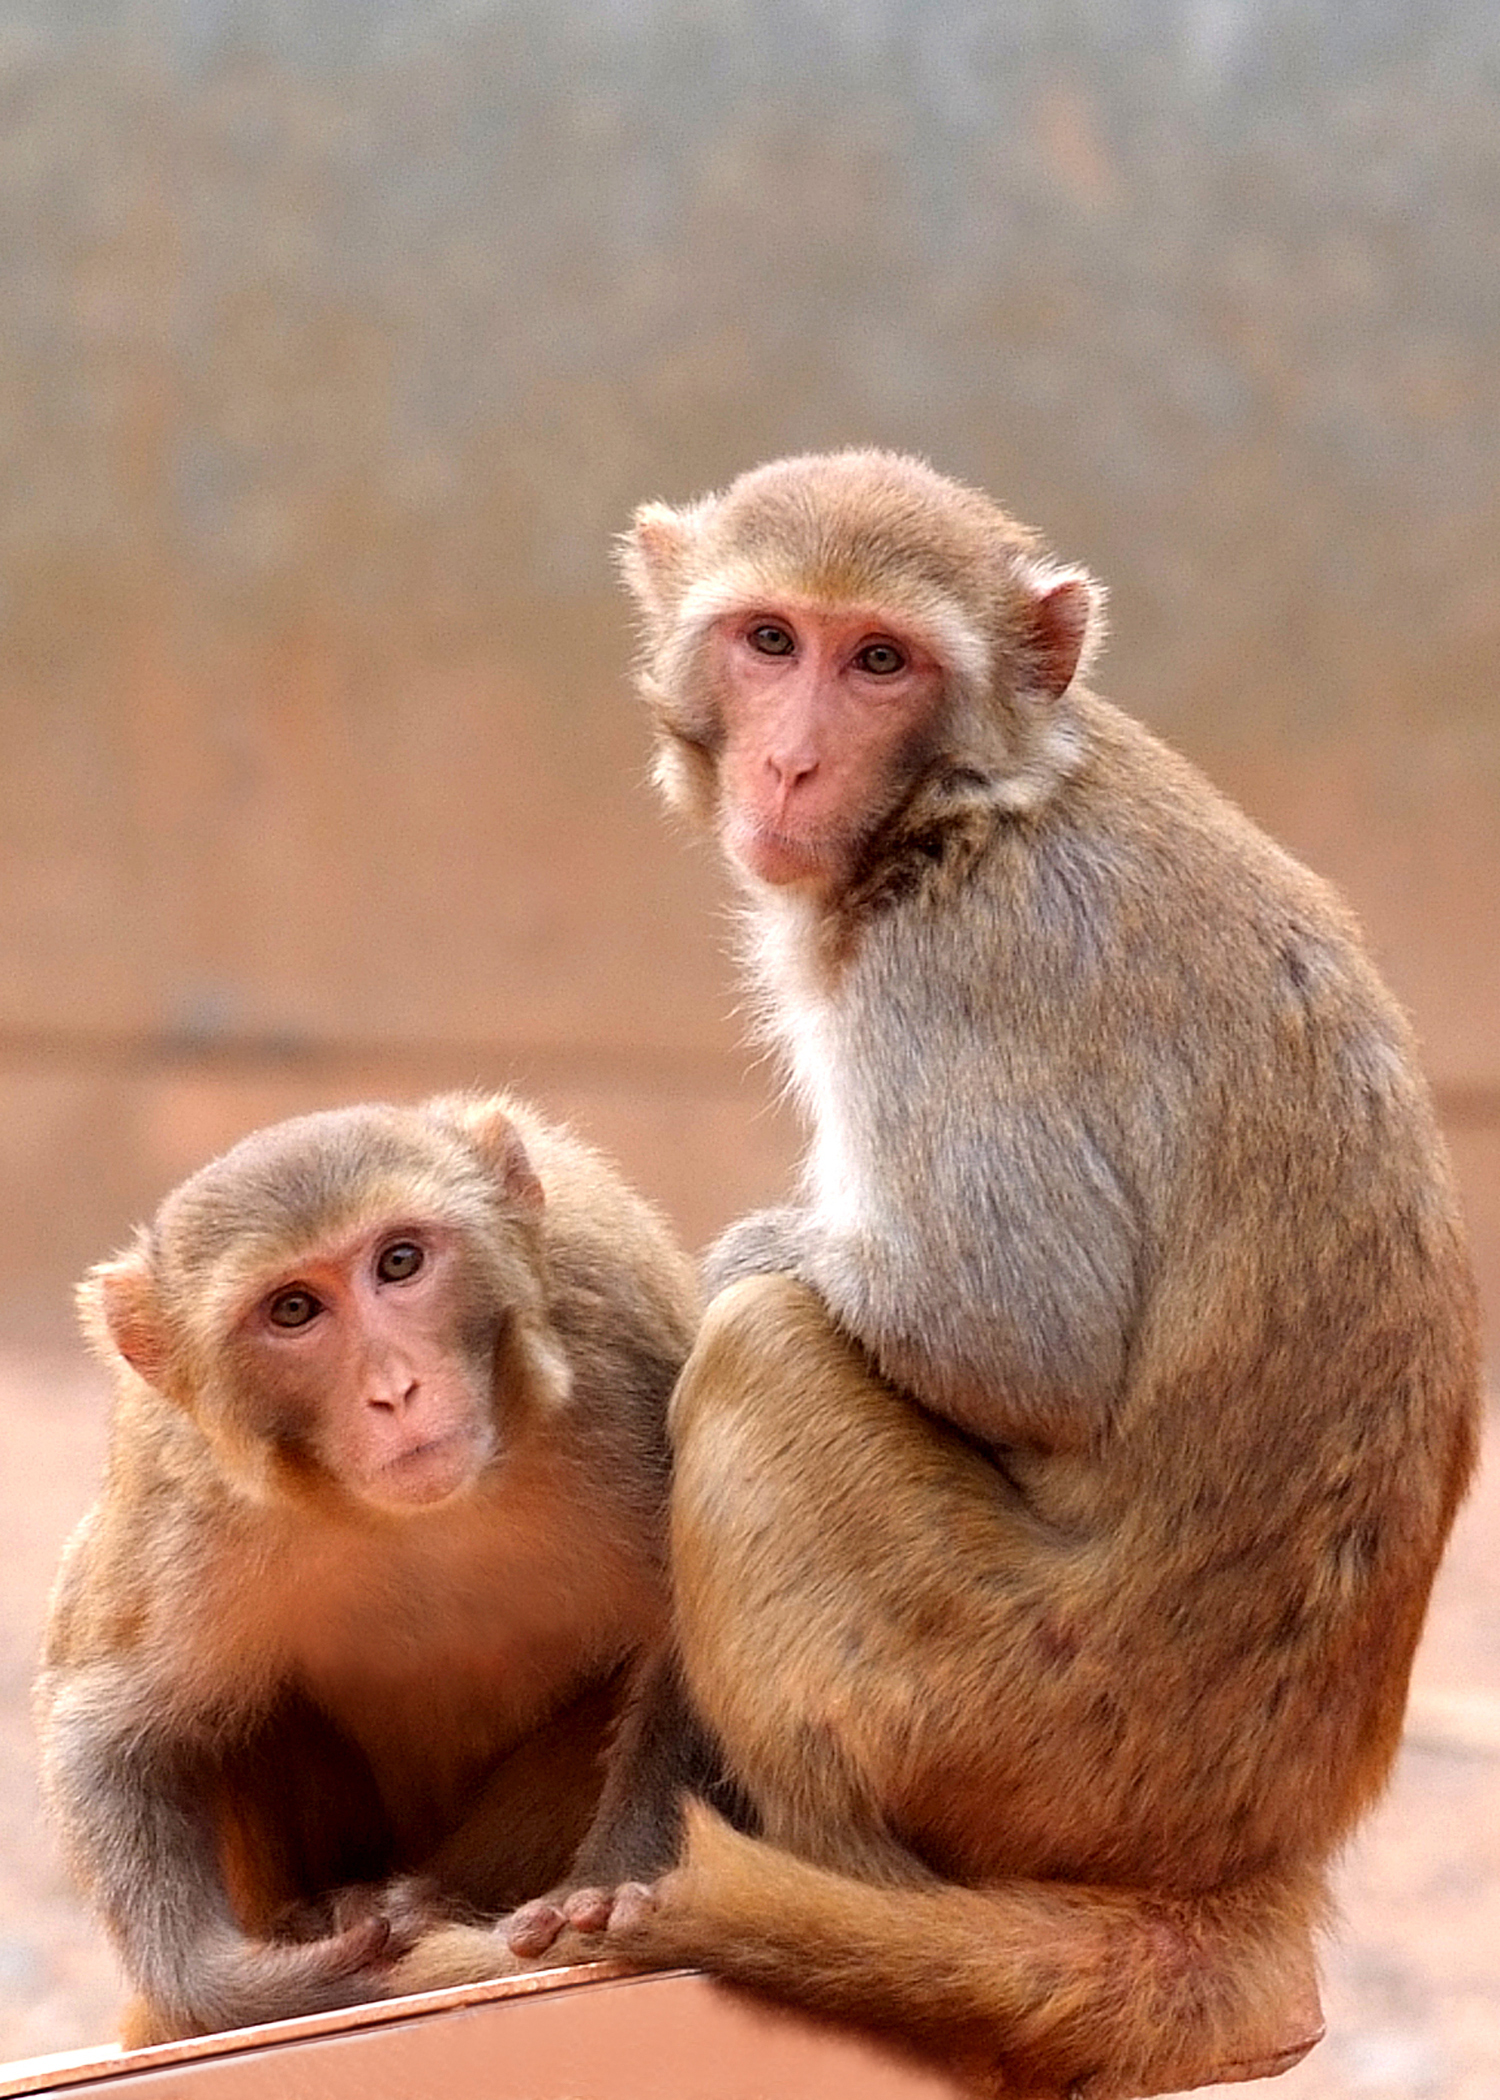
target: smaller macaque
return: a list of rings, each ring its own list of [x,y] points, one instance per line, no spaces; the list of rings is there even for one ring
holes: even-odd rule
[[[177,1188],[126,1253],[93,1269],[79,1289],[83,1324],[118,1388],[104,1493],[69,1545],[55,1591],[37,1700],[45,1784],[77,1872],[117,1944],[136,1994],[123,2031],[133,2045],[383,1998],[413,1987],[399,1960],[433,1918],[498,1913],[556,1883],[591,1820],[627,1679],[664,1631],[665,1405],[699,1315],[694,1270],[659,1218],[597,1155],[509,1099],[451,1096],[418,1107],[364,1106],[307,1116],[255,1133]]]

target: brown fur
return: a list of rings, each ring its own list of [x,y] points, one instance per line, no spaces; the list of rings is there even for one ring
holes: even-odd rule
[[[658,1218],[591,1152],[512,1101],[450,1096],[418,1108],[362,1107],[299,1119],[250,1137],[175,1191],[126,1254],[93,1270],[79,1291],[84,1320],[118,1387],[104,1494],[69,1546],[54,1598],[38,1699],[45,1781],[77,1869],[115,1939],[139,1996],[125,2023],[134,2043],[353,2003],[406,1988],[397,1959],[434,1911],[498,1912],[553,1885],[575,1852],[599,1797],[603,1752],[633,1660],[662,1633],[666,1399],[697,1319],[695,1279]],[[268,1316],[293,1287],[326,1294],[319,1323],[289,1338]],[[409,1242],[426,1250],[414,1282],[369,1284],[383,1249]]]
[[[1329,1859],[1387,1778],[1428,1589],[1474,1455],[1479,1379],[1474,1294],[1446,1164],[1405,1021],[1375,977],[1346,909],[1174,755],[1077,681],[1097,634],[1100,591],[987,501],[910,460],[870,453],[777,462],[686,511],[645,510],[624,557],[646,624],[642,672],[670,799],[718,836],[743,890],[749,966],[813,1127],[801,1203],[734,1227],[709,1263],[714,1302],[674,1401],[673,1574],[686,1694],[750,1808],[748,1837],[694,1813],[681,1872],[618,1906],[610,1947],[647,1962],[686,1961],[901,2034],[1004,2092],[1149,2093],[1292,2060],[1318,2033],[1310,1951]]]

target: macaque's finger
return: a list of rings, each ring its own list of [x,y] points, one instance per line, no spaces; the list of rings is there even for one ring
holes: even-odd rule
[[[658,1908],[657,1886],[636,1882],[623,1883],[614,1893],[608,1924],[610,1929],[627,1931],[640,1927]]]
[[[585,1933],[599,1933],[608,1927],[616,1894],[614,1889],[594,1886],[573,1891],[563,1900],[562,1911],[566,1922],[576,1930]]]
[[[511,1953],[524,1958],[535,1958],[545,1954],[569,1922],[561,1907],[545,1899],[538,1899],[520,1907],[503,1920],[499,1930]]]

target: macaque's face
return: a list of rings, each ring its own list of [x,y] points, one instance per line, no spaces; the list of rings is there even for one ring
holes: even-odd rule
[[[723,710],[720,773],[723,843],[733,862],[764,883],[830,890],[847,876],[860,845],[894,808],[931,742],[944,691],[944,669],[913,635],[862,608],[818,609],[789,599],[755,605],[718,619],[709,637],[709,677]]]
[[[329,1474],[349,1495],[375,1506],[396,1509],[439,1503],[471,1483],[496,1446],[487,1375],[490,1350],[476,1329],[475,1288],[460,1230],[438,1221],[389,1217],[361,1227],[348,1239],[318,1245],[267,1279],[226,1342],[230,1380],[245,1427],[271,1442],[283,1464]]]

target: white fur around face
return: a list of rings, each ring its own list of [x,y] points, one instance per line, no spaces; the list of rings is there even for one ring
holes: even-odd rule
[[[783,1049],[791,1089],[810,1127],[810,1145],[803,1167],[804,1194],[824,1230],[840,1234],[858,1231],[874,1215],[873,1189],[856,1126],[845,1105],[862,1097],[851,1074],[851,1052],[843,1006],[825,976],[817,955],[818,907],[808,898],[767,888],[754,899],[750,964],[763,1001],[764,1025]]]
[[[1008,776],[993,776],[991,786],[995,806],[1012,814],[1029,814],[1040,808],[1055,793],[1059,785],[1078,770],[1086,754],[1086,744],[1079,726],[1068,718],[1051,719],[1036,727],[1026,746],[1026,754]]]

